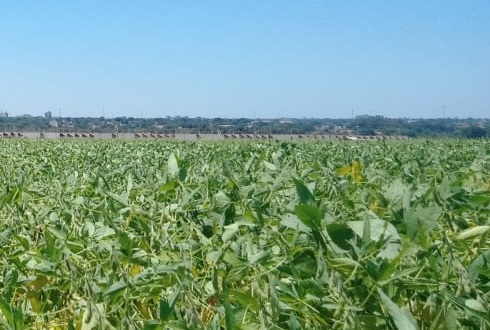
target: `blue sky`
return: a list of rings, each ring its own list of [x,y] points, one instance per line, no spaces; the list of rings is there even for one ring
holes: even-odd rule
[[[12,115],[41,115],[48,111],[65,116],[122,116],[145,117],[185,116],[196,117],[288,117],[347,118],[363,114],[418,118],[461,117],[490,117],[490,0],[337,1],[319,0],[135,1],[78,1],[0,1],[0,109]]]

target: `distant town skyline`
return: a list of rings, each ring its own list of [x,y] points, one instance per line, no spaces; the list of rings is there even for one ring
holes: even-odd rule
[[[356,1],[348,2],[315,0],[297,1],[178,1],[103,1],[63,2],[48,0],[36,2],[1,2],[0,7],[0,111],[15,116],[26,114],[40,117],[50,110],[54,116],[73,117],[136,117],[153,118],[171,116],[217,118],[349,118],[353,115],[379,115],[392,118],[490,118],[490,20],[490,2],[485,0],[457,1]]]

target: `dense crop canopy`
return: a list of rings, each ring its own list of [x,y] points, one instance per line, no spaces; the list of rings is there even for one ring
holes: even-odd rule
[[[2,160],[0,168],[0,325],[7,329],[265,329],[490,329],[490,143],[486,141],[383,141],[351,142],[313,141],[301,143],[253,142],[106,141],[4,141],[0,141]]]

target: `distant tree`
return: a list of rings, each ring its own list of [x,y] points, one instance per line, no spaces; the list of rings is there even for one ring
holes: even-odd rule
[[[474,126],[465,127],[462,131],[464,137],[474,139],[483,138],[487,136],[487,133],[485,129],[481,127],[472,125]]]

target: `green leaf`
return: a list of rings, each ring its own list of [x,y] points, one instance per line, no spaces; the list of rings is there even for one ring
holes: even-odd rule
[[[332,223],[326,226],[328,234],[334,243],[339,247],[345,250],[352,248],[350,242],[354,237],[354,232],[347,224],[341,223]]]
[[[51,234],[57,238],[61,240],[66,240],[66,233],[61,230],[59,230],[50,226],[49,225],[48,229]]]
[[[249,254],[247,257],[249,264],[253,265],[259,263],[268,257],[271,253],[271,252],[267,250],[268,251],[261,251],[253,254]]]
[[[410,238],[415,238],[419,230],[421,229],[426,232],[430,231],[436,227],[439,218],[442,212],[442,208],[437,206],[431,206],[424,208],[418,207],[414,209],[407,210],[404,219],[407,228],[407,232]]]
[[[448,330],[456,330],[460,328],[460,325],[457,319],[456,313],[453,307],[454,306],[448,306],[445,322],[446,328]]]
[[[159,191],[163,192],[174,191],[177,186],[177,182],[174,180],[170,180],[172,181],[169,181],[159,187]]]
[[[290,264],[291,268],[291,274],[298,278],[309,278],[314,276],[317,270],[317,261],[313,251],[310,249],[305,249],[296,254]]]
[[[99,222],[96,223],[95,224],[95,231],[93,235],[97,240],[100,240],[109,236],[111,236],[115,234],[115,230]]]
[[[230,296],[229,297],[231,302],[238,302],[241,306],[255,311],[260,309],[260,303],[256,296],[255,298],[249,294],[248,293],[237,290],[233,290],[229,292]]]
[[[224,302],[225,312],[225,322],[226,328],[227,330],[231,330],[235,329],[235,323],[236,323],[235,319],[234,310],[228,299],[227,294],[225,294]]]
[[[418,330],[418,326],[417,322],[411,313],[407,310],[403,310],[398,306],[387,296],[384,293],[381,289],[377,288],[377,291],[382,301],[396,326],[400,330]]]
[[[401,238],[396,228],[390,223],[380,219],[370,212],[363,221],[350,221],[347,223],[357,236],[362,237],[363,243],[367,234],[368,240],[378,242],[383,238],[385,242],[383,246],[380,250],[379,256],[382,258],[392,259],[397,256],[401,248]],[[369,235],[367,232],[366,221],[369,221]]]
[[[223,257],[223,261],[227,262],[228,263],[233,267],[239,267],[243,265],[243,263],[239,258],[236,253],[230,250],[228,250],[224,253]]]
[[[385,192],[384,196],[386,200],[388,200],[393,208],[402,208],[408,209],[410,206],[411,192],[409,187],[399,178],[397,178],[388,186]]]
[[[221,191],[219,191],[214,195],[215,205],[220,208],[223,208],[230,204],[230,199],[226,194],[225,192]]]
[[[160,299],[159,308],[159,319],[165,321],[169,319],[172,314],[173,310],[166,299]]]
[[[28,251],[30,246],[29,241],[26,237],[19,235],[15,235],[15,237],[21,245],[24,250]]]
[[[301,326],[294,313],[291,313],[288,322],[288,326],[290,330],[297,330],[301,329]]]
[[[76,198],[72,200],[72,203],[75,205],[83,205],[84,203],[84,198],[83,196],[80,196],[76,197]]]
[[[0,297],[0,310],[7,321],[10,330],[19,330],[24,329],[24,315],[21,310],[17,309],[7,302],[5,301],[3,297]]]
[[[361,327],[358,329],[379,329],[376,324],[377,324],[377,319],[376,315],[358,315],[357,318],[359,322]]]
[[[124,232],[120,232],[118,235],[118,239],[120,246],[120,251],[126,256],[131,258],[133,253],[133,239],[130,238],[128,234]]]
[[[111,287],[104,292],[104,296],[107,296],[114,297],[124,290],[127,286],[126,283],[122,282],[123,281],[118,281],[111,285]]]
[[[363,225],[362,240],[362,244],[363,246],[367,246],[370,243],[371,239],[371,222],[369,217],[365,217],[365,219]],[[351,229],[353,229],[352,226]]]
[[[162,325],[157,321],[153,320],[151,321],[145,322],[143,326],[143,330],[158,330],[162,329]]]
[[[315,199],[313,195],[303,182],[296,179],[293,179],[296,187],[296,189],[300,202],[305,204],[310,203],[314,203]]]
[[[115,200],[116,201],[124,206],[129,206],[128,197],[125,193],[120,195],[115,194],[109,191],[107,192],[106,192],[108,196]]]
[[[472,282],[475,282],[480,275],[483,275],[490,279],[490,251],[483,251],[479,256],[474,259],[472,263],[468,266],[468,273],[469,277]]]
[[[317,207],[309,205],[304,204],[300,204],[295,206],[295,213],[298,217],[303,223],[305,225],[310,228],[318,228],[320,225],[322,218],[323,220],[323,215],[321,211]]]
[[[268,170],[272,171],[276,171],[277,169],[277,167],[275,165],[264,160],[263,163]]]

